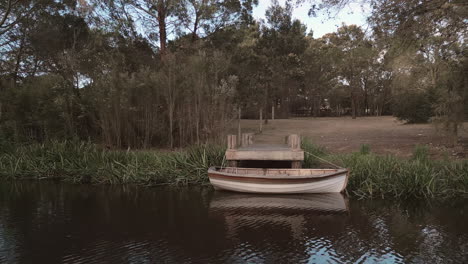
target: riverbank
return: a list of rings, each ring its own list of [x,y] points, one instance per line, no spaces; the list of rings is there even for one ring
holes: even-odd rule
[[[46,144],[34,144],[5,148],[0,153],[0,178],[4,180],[12,180],[33,179],[37,180],[52,179],[76,183],[107,184],[122,184],[126,183],[150,186],[169,184],[174,185],[208,184],[207,169],[211,166],[223,164],[224,147],[215,145],[201,145],[178,151],[133,151],[107,150],[90,143],[64,142],[51,142]],[[382,198],[410,198],[459,197],[468,195],[468,160],[455,161],[447,159],[437,160],[430,159],[426,147],[416,147],[411,158],[402,158],[391,155],[374,155],[366,144],[362,146],[359,152],[344,154],[330,154],[305,139],[302,146],[305,151],[329,160],[352,170],[347,189],[349,195],[361,198],[377,197]],[[304,167],[324,166],[315,157],[306,154]]]

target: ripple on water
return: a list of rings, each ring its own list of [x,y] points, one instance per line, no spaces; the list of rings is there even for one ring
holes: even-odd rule
[[[363,201],[349,200],[341,195],[255,195],[212,192],[204,189],[188,188],[150,188],[95,186],[79,186],[29,183],[13,189],[7,185],[0,185],[0,262],[85,263],[328,263],[405,263],[409,262],[434,263],[467,263],[468,249],[468,210],[466,202],[436,205],[398,203],[385,201]]]

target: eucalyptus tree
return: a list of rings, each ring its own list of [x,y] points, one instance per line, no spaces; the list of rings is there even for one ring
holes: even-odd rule
[[[366,72],[369,68],[369,65],[373,58],[373,51],[371,42],[365,35],[361,28],[355,25],[348,26],[344,25],[334,33],[330,33],[324,36],[323,38],[325,42],[332,46],[334,53],[334,63],[337,70],[337,74],[336,78],[346,86],[348,87],[349,96],[351,104],[352,118],[355,119],[358,114],[366,86],[366,79],[368,76]]]
[[[279,104],[283,110],[283,114],[288,115],[290,110],[290,102],[294,100],[300,86],[303,76],[301,56],[307,48],[306,31],[306,27],[298,20],[292,18],[293,6],[287,1],[285,6],[281,6],[278,1],[274,1],[272,5],[266,10],[266,23],[261,26],[261,35],[256,47],[256,52],[263,60],[263,66],[259,69],[260,87],[259,87],[265,101],[259,103],[261,107],[267,107],[269,103]]]
[[[304,67],[303,65],[304,75],[304,95],[308,99],[312,101],[312,113],[314,117],[318,117],[321,105],[325,99],[328,99],[333,105],[336,110],[337,114],[342,111],[340,110],[344,105],[340,100],[344,96],[338,96],[337,91],[334,91],[337,85],[335,78],[338,72],[333,60],[334,56],[334,50],[331,45],[328,45],[324,39],[313,39],[311,35],[308,39],[308,46],[303,55]]]

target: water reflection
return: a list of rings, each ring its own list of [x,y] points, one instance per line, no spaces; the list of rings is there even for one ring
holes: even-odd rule
[[[322,222],[328,222],[322,231],[331,232],[326,226],[334,225],[333,229],[343,227],[345,221],[339,220],[346,218],[348,211],[348,202],[342,194],[334,193],[328,194],[290,195],[274,195],[240,194],[225,192],[216,192],[210,203],[210,215],[224,222],[226,237],[234,241],[236,247],[236,252],[242,259],[257,262],[274,262],[280,260],[286,261],[290,260],[301,261],[307,260],[311,254],[316,254],[314,248],[319,248],[327,254],[320,254],[320,261],[339,260],[327,249],[330,243],[326,239],[309,237],[311,230],[315,229],[316,224]],[[288,251],[282,249],[286,244]]]
[[[401,263],[408,262],[431,263],[468,263],[468,208],[466,200],[431,204],[427,202],[357,201],[348,199],[339,194],[270,196],[214,192],[209,188],[142,188],[127,186],[90,186],[24,182],[10,184],[0,183],[0,263],[55,263],[59,262],[76,263],[152,263],[156,262],[217,263],[223,262],[234,263],[324,263]]]
[[[288,195],[247,194],[219,191],[214,194],[210,202],[210,211],[214,212],[219,211],[224,211],[229,214],[233,212],[245,212],[252,211],[256,213],[261,212],[265,213],[271,211],[278,214],[286,214],[290,212],[301,215],[307,213],[342,213],[348,211],[348,203],[343,194],[338,193],[316,194]]]

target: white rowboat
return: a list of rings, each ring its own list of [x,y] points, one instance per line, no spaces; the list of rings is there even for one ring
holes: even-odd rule
[[[208,171],[209,180],[215,189],[251,193],[280,193],[284,194],[299,193],[341,193],[346,187],[349,175],[349,171],[343,168],[337,169],[284,169],[250,168],[228,167],[211,167]]]

